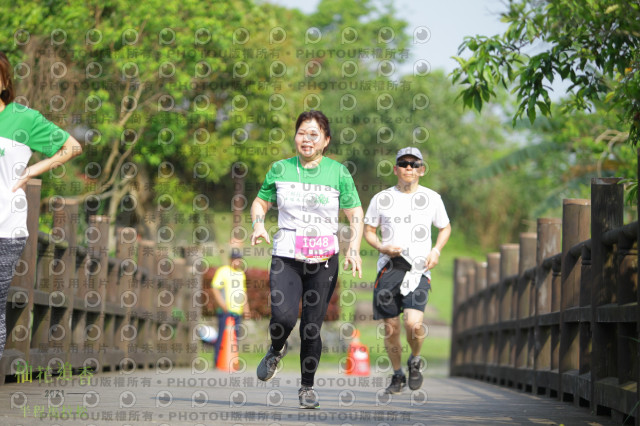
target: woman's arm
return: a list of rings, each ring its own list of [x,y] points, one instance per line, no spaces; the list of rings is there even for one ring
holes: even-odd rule
[[[269,235],[265,228],[264,223],[266,213],[273,204],[258,197],[256,197],[253,202],[251,208],[251,214],[253,231],[250,237],[251,244],[252,246],[262,242],[263,237],[267,243],[270,243]]]
[[[79,142],[70,135],[63,145],[52,157],[44,159],[26,168],[22,175],[12,189],[13,193],[14,192],[21,188],[25,191],[28,180],[34,178],[48,171],[65,163],[72,158],[82,153],[82,148]]]
[[[364,215],[362,207],[358,206],[350,209],[343,209],[344,212],[350,222],[351,238],[349,242],[349,246],[345,255],[345,260],[344,269],[347,270],[350,263],[353,271],[351,275],[355,277],[357,271],[359,274],[359,278],[362,278],[362,263],[360,255],[360,248],[363,231],[363,227]]]

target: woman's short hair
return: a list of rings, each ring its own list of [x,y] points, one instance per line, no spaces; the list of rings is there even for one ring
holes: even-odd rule
[[[330,138],[331,134],[329,122],[328,118],[320,111],[316,110],[310,110],[301,113],[298,117],[296,121],[295,129],[296,133],[303,122],[315,119],[318,124],[322,130],[326,138]],[[329,144],[323,149],[323,154],[328,149]]]
[[[12,67],[7,57],[4,52],[0,51],[0,80],[2,83],[2,90],[0,93],[0,98],[5,105],[6,105],[14,101],[15,95],[13,86],[12,71]]]

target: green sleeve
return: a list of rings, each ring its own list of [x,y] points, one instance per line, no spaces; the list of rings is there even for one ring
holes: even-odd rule
[[[340,193],[340,209],[348,209],[356,207],[361,206],[361,204],[354,181],[350,173],[346,167],[342,166],[340,177],[339,187]]]
[[[35,113],[32,127],[27,144],[31,150],[40,152],[46,156],[49,157],[53,156],[64,144],[70,136],[67,132],[63,130],[48,120],[40,113],[36,111]]]
[[[260,198],[266,201],[271,203],[275,203],[277,199],[276,182],[275,175],[274,171],[275,163],[268,172],[262,185],[257,195]]]

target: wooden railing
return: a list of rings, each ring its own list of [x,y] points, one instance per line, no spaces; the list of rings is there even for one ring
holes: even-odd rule
[[[640,294],[637,283],[638,257],[638,221],[623,226],[623,189],[620,179],[598,179],[591,182],[592,200],[564,199],[562,219],[537,219],[537,233],[522,233],[519,244],[502,245],[499,253],[488,253],[486,262],[477,262],[472,259],[456,259],[451,361],[451,375],[469,377],[559,399],[590,408],[594,413],[612,416],[619,423],[638,424],[640,339]]]
[[[32,369],[34,381],[38,371],[48,371],[55,375],[63,365],[76,371],[90,369],[94,372],[151,368],[167,370],[175,366],[191,366],[196,362],[207,362],[198,358],[201,343],[196,332],[201,310],[207,296],[202,290],[201,277],[207,267],[197,247],[180,248],[184,256],[174,256],[175,248],[139,238],[134,228],[117,229],[115,257],[108,257],[109,237],[109,218],[104,216],[91,216],[84,237],[87,246],[78,246],[78,203],[58,197],[52,199],[53,227],[50,235],[38,232],[40,193],[40,180],[31,180],[27,188],[29,237],[10,288],[7,303],[7,343],[0,364],[0,383],[26,367]]]

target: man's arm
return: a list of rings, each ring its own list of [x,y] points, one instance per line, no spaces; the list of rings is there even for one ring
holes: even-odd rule
[[[220,308],[225,312],[227,312],[228,308],[222,295],[222,294],[215,284],[222,280],[222,272],[223,267],[219,267],[216,271],[212,280],[211,283],[212,292],[214,300],[216,306]]]
[[[402,252],[402,248],[398,246],[388,245],[383,246],[377,235],[377,228],[367,224],[364,224],[364,237],[367,242],[376,250],[391,257],[399,256]]]
[[[219,289],[212,287],[212,291],[214,299],[215,302],[217,306],[221,308],[224,313],[228,312],[228,307],[227,307],[223,297]]]
[[[449,222],[444,228],[440,228],[438,234],[437,238],[436,243],[428,255],[426,259],[425,264],[426,268],[430,270],[436,266],[439,262],[441,252],[448,241],[451,234],[451,226]]]

